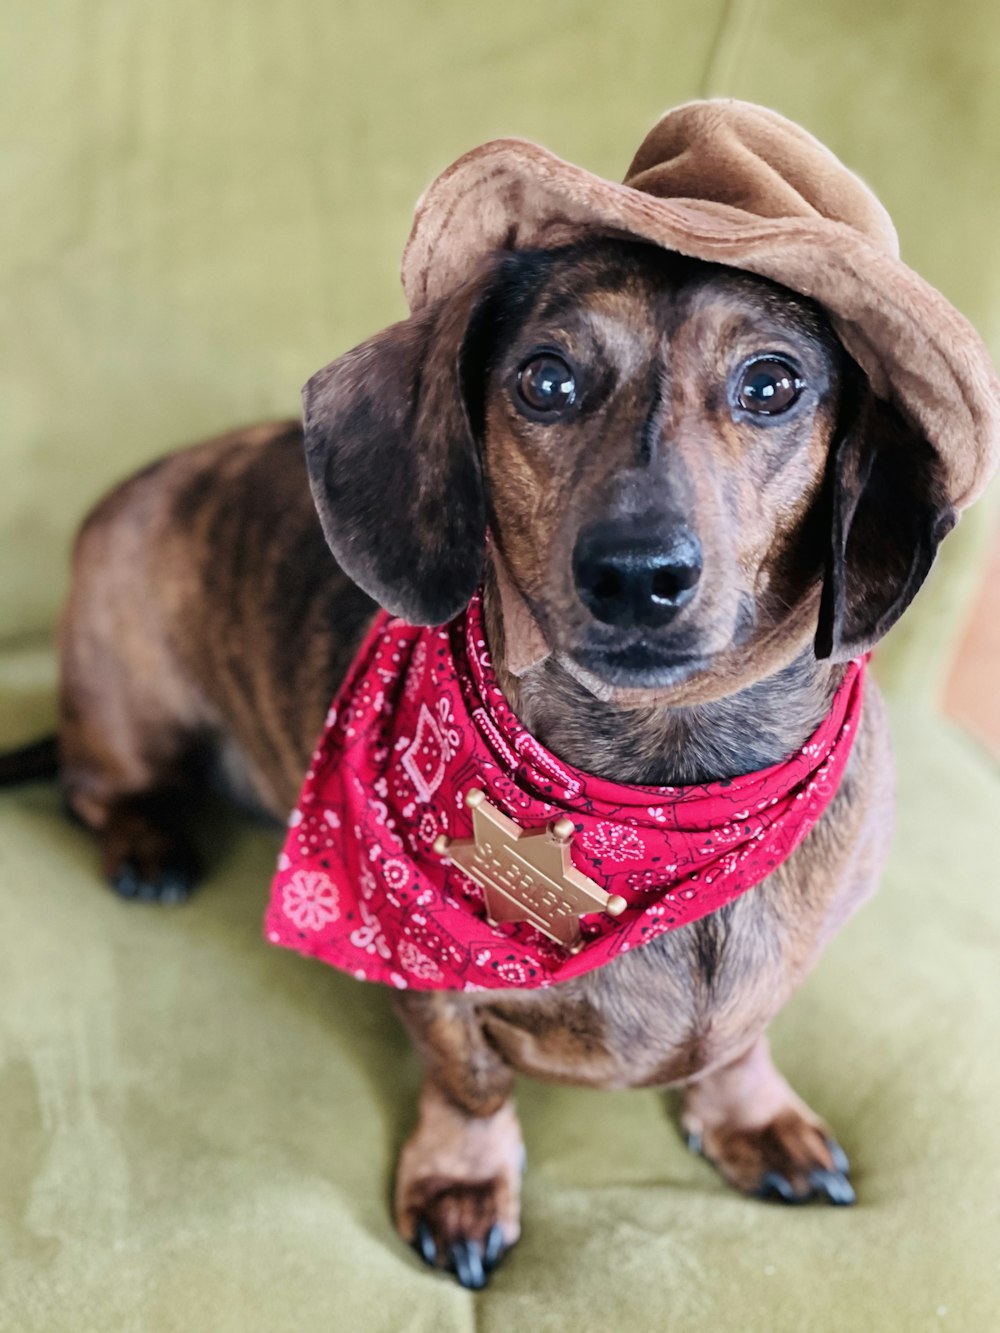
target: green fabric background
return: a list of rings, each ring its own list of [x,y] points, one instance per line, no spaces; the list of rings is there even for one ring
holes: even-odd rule
[[[934,713],[934,703],[976,571],[990,502],[963,521],[930,585],[881,658],[901,761],[900,834],[882,893],[843,933],[775,1027],[777,1057],[797,1089],[834,1124],[857,1167],[858,1208],[782,1210],[738,1199],[682,1148],[660,1095],[602,1094],[524,1083],[519,1097],[529,1152],[524,1241],[481,1296],[422,1270],[388,1225],[392,1160],[410,1123],[419,1070],[380,992],[263,945],[259,926],[277,837],[220,815],[218,869],[190,907],[166,912],[118,902],[99,885],[91,842],[61,818],[52,789],[38,786],[0,795],[0,1330],[53,1330],[550,1330],[951,1331],[990,1333],[1000,1325],[1000,1149],[996,1146],[1000,790],[995,769]],[[898,222],[905,258],[952,298],[1000,350],[1000,11],[992,1],[807,5],[786,0],[612,5],[573,0],[477,7],[448,0],[364,5],[355,0],[10,0],[4,15],[0,76],[0,746],[38,735],[53,719],[52,626],[65,589],[68,541],[86,506],[117,478],[173,445],[238,423],[296,411],[298,387],[317,366],[404,312],[397,269],[416,195],[460,151],[496,134],[523,134],[599,172],[619,177],[654,116],[678,100],[718,92],[766,101],[814,130],[875,186]]]

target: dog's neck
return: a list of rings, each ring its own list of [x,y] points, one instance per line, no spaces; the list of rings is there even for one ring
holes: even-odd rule
[[[505,667],[502,606],[492,578],[484,589],[484,627],[499,685],[516,715],[538,740],[562,760],[583,771],[618,782],[662,786],[676,786],[724,780],[762,769],[787,757],[809,738],[830,708],[842,671],[817,661],[810,650],[777,673],[715,702],[689,707],[658,706],[625,708],[599,699],[550,655],[519,677]]]

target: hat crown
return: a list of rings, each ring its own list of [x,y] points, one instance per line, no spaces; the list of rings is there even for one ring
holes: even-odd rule
[[[629,187],[659,197],[722,205],[765,218],[821,217],[850,226],[887,254],[898,256],[898,238],[889,215],[872,191],[829,150],[805,130],[767,108],[732,99],[689,102],[666,113],[647,134],[632,161],[624,182]]]

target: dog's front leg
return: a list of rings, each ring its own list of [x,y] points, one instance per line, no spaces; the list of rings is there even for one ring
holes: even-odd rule
[[[836,1204],[854,1203],[854,1192],[847,1177],[849,1161],[824,1124],[796,1094],[773,1065],[766,1036],[762,1035],[743,1056],[698,1078],[685,1088],[682,1123],[691,1147],[712,1162],[728,1182],[744,1193],[790,1203],[803,1202],[819,1194]]]
[[[514,1073],[484,1038],[473,1007],[462,997],[446,993],[412,994],[400,997],[399,1010],[427,1065],[419,1103],[419,1123],[400,1154],[395,1187],[395,1220],[399,1232],[431,1266],[452,1269],[464,1287],[483,1287],[490,1272],[520,1235],[520,1185],[524,1162],[523,1141],[511,1094]]]

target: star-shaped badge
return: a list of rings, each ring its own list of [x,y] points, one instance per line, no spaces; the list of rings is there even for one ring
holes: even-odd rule
[[[491,924],[524,920],[574,953],[583,943],[579,917],[599,910],[616,917],[628,907],[625,898],[610,894],[572,865],[569,849],[576,827],[566,815],[547,827],[526,831],[489,802],[481,788],[471,788],[465,796],[465,803],[472,812],[473,839],[452,841],[442,834],[434,842],[434,851],[447,857],[484,890],[487,916]]]

